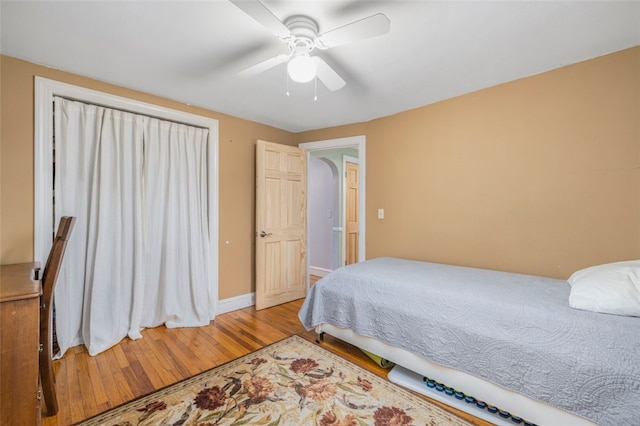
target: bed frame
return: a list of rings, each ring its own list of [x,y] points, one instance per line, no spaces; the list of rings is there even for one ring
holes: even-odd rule
[[[593,426],[597,424],[588,420],[539,401],[529,398],[477,377],[457,370],[439,365],[406,350],[393,346],[372,338],[360,335],[350,330],[323,323],[315,328],[318,343],[322,342],[323,334],[325,333],[393,362],[414,373],[416,383],[412,385],[404,381],[399,383],[428,396],[439,400],[444,403],[475,416],[497,424],[508,425],[516,425],[514,421],[502,419],[496,414],[492,414],[471,404],[460,402],[454,398],[437,398],[438,394],[433,395],[427,392],[429,390],[424,383],[420,383],[425,376],[447,386],[463,392],[487,403],[508,411],[513,415],[541,426],[552,425]],[[390,380],[395,381],[391,376]]]

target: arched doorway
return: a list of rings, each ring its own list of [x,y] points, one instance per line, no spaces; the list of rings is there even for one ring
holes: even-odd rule
[[[333,230],[340,227],[339,179],[338,168],[330,159],[323,157],[312,158],[309,164],[308,201],[309,220],[308,239],[308,244],[310,267],[310,271],[312,275],[322,276],[338,267],[340,259],[340,236]]]

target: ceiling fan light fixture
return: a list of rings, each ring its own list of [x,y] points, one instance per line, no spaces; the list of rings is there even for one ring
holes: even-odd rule
[[[289,76],[293,81],[301,83],[308,82],[315,78],[317,71],[317,63],[306,53],[302,54],[298,54],[289,61],[287,65],[287,71]]]

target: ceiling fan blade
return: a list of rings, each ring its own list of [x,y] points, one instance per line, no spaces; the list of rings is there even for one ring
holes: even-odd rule
[[[313,59],[316,63],[317,69],[317,76],[321,81],[328,89],[332,91],[336,91],[340,89],[345,86],[346,82],[321,58],[317,56],[314,56]]]
[[[230,0],[232,3],[265,27],[272,33],[281,39],[286,39],[292,36],[291,31],[259,0]]]
[[[280,64],[288,61],[290,55],[282,54],[271,58],[252,66],[236,74],[240,77],[247,78],[255,76],[276,66]]]
[[[388,33],[390,29],[390,20],[383,13],[379,13],[362,19],[332,30],[320,35],[316,39],[316,46],[321,49],[325,49],[363,39],[382,35]]]

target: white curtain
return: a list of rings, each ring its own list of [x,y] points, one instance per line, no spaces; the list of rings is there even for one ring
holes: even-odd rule
[[[170,327],[207,325],[215,314],[211,287],[208,186],[208,130],[55,97],[55,216],[71,215],[78,217],[55,290],[56,328],[61,357],[70,346],[85,344],[91,356],[104,351],[128,336],[133,339],[141,337],[141,329],[165,324]]]

